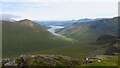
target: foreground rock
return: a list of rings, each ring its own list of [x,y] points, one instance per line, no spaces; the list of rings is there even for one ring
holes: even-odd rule
[[[2,62],[3,67],[6,66],[16,66],[20,67],[29,66],[75,66],[80,65],[80,61],[76,59],[74,59],[70,57],[59,55],[35,55],[37,56],[33,55],[22,55],[18,58],[14,59],[3,59]]]

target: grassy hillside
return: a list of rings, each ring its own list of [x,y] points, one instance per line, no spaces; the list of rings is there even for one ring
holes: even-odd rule
[[[70,40],[65,39],[55,36],[49,32],[40,25],[36,23],[26,19],[24,20],[22,20],[17,22],[13,22],[3,21],[2,27],[3,39],[2,37],[3,42],[2,40],[3,48],[2,47],[3,51],[3,57],[11,57],[15,56],[14,57],[22,54],[26,54],[28,52],[40,51],[41,50],[54,48],[63,46],[67,46],[72,45],[72,41]]]
[[[93,63],[83,63],[82,66],[114,66],[118,66],[118,55],[98,55],[96,60],[95,58],[92,62]],[[100,61],[102,62],[98,62],[98,59],[102,60]],[[119,68],[117,67],[112,67],[115,68]],[[108,68],[109,68],[110,67],[108,67]]]
[[[103,52],[104,52],[106,48],[96,47],[96,45],[87,44],[83,44],[79,43],[79,41],[72,40],[69,38],[62,38],[55,36],[49,32],[40,25],[36,23],[29,20],[20,20],[22,21],[15,22],[11,22],[3,21],[3,57],[16,57],[22,54],[53,54],[62,55],[71,56],[71,57],[80,59],[86,56],[96,54],[103,54]]]
[[[83,43],[90,42],[88,43],[93,42],[94,42],[102,35],[116,35],[118,31],[118,18],[120,17],[114,17],[116,18],[102,20],[94,21],[81,23],[77,22],[74,24],[63,29],[57,32],[68,37],[79,40],[81,43],[85,42]]]
[[[78,54],[80,59],[80,55],[85,57],[85,56],[89,55],[87,56],[94,55],[105,54],[107,55],[103,56],[105,58],[101,60],[104,62],[100,63],[99,63],[95,61],[94,63],[88,64],[86,65],[85,63],[85,66],[111,66],[109,65],[114,66],[116,66],[118,62],[117,63],[118,57],[118,55],[114,56],[111,54],[118,53],[119,51],[119,45],[118,41],[119,42],[117,38],[119,33],[120,33],[118,29],[118,20],[120,17],[116,17],[108,20],[101,20],[88,22],[82,23],[76,23],[72,25],[58,31],[57,32],[68,37],[76,40],[80,43],[83,43],[83,46],[80,45],[78,46],[76,47],[72,47],[71,50],[73,49],[75,49],[73,50],[79,50],[77,51],[81,53],[72,53],[78,56]],[[81,48],[85,49],[83,50],[83,52]],[[78,47],[79,48],[78,49],[76,48]],[[77,56],[76,58],[78,58]],[[80,46],[80,48],[79,47]]]

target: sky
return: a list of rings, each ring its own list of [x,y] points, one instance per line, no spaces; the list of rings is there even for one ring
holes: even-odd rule
[[[65,1],[57,0],[1,0],[0,5],[1,7],[2,5],[2,11],[0,11],[0,15],[4,16],[2,17],[7,17],[8,14],[9,17],[7,18],[12,18],[17,20],[21,19],[25,19],[25,18],[33,20],[71,20],[85,18],[109,18],[113,17],[118,16],[118,1],[120,0],[104,0],[104,2],[100,0],[63,0]]]

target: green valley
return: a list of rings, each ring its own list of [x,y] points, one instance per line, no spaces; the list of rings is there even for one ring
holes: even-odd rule
[[[58,37],[49,32],[40,25],[36,23],[26,19],[24,20],[22,20],[17,22],[13,22],[3,21],[3,25],[2,23],[3,27],[2,30],[3,36],[2,41],[3,39],[2,43],[3,41],[2,45],[3,43],[3,58],[8,57],[13,57],[18,56],[22,54],[26,54],[27,52],[31,52],[45,50],[58,47],[68,46],[73,44],[73,42],[69,40]]]
[[[112,67],[113,66],[117,66],[117,55],[113,55],[111,54],[118,53],[117,51],[119,47],[117,44],[117,30],[116,32],[117,26],[116,18],[112,18],[114,19],[105,20],[91,21],[90,22],[78,23],[77,22],[72,25],[68,26],[65,28],[56,31],[59,33],[67,37],[63,38],[59,36],[56,36],[53,34],[49,32],[49,31],[39,24],[27,19],[19,21],[12,22],[8,21],[3,21],[3,58],[15,58],[20,56],[21,55],[59,55],[70,56],[70,57],[78,59],[80,62],[81,63],[77,65],[80,66],[108,66],[110,63]],[[87,63],[86,65],[86,62],[85,58],[88,57],[95,57],[93,56],[98,56],[96,59],[91,61],[93,63]],[[98,62],[98,60],[99,59],[103,62]],[[113,63],[111,63],[107,62],[109,61]],[[104,57],[101,59],[101,57],[101,56]],[[89,62],[88,60],[87,62]],[[113,23],[114,22],[116,23]],[[109,59],[110,58],[112,59]]]
[[[0,35],[1,39],[1,51],[0,67],[5,68],[35,68],[33,67],[42,68],[95,68],[118,68],[120,61],[119,62],[120,48],[120,17],[118,14],[118,9],[120,5],[120,1],[118,6],[118,0],[103,0],[105,1],[100,0],[96,1],[97,0],[63,0],[65,1],[59,0],[6,0],[2,0],[1,2],[0,0],[0,5],[2,9],[0,11],[1,31]]]

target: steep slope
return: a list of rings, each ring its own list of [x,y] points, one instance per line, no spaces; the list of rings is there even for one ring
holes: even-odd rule
[[[18,22],[13,22],[3,21],[2,24],[2,29],[3,39],[2,37],[3,42],[2,40],[3,48],[2,46],[3,52],[3,58],[6,57],[14,57],[19,55],[24,54],[31,52],[40,51],[42,50],[54,48],[64,46],[71,45],[72,42],[68,40],[58,37],[52,34],[42,27],[41,25],[26,19],[25,20],[17,21]]]
[[[105,52],[106,55],[111,55],[116,53],[120,53],[119,47],[120,49],[119,45],[120,47],[120,37],[113,36],[109,35],[103,35],[99,37],[96,42],[99,43],[107,43],[107,45],[105,46],[103,46],[103,48],[107,48]]]
[[[87,42],[92,43],[90,42],[94,42],[102,35],[111,35],[115,36],[118,32],[118,18],[120,18],[120,17],[115,17],[115,18],[102,20],[87,22],[81,23],[77,22],[72,25],[60,30],[60,31],[57,32],[59,33],[68,37],[69,37],[79,40],[81,42],[85,42],[86,43]]]

